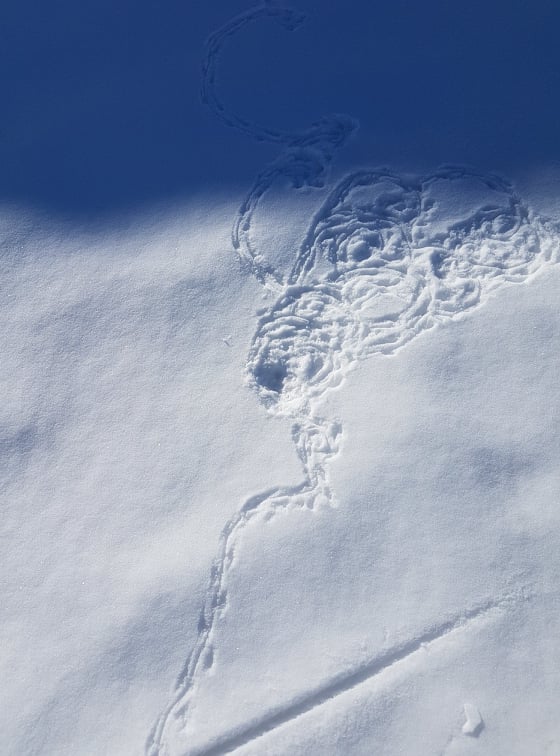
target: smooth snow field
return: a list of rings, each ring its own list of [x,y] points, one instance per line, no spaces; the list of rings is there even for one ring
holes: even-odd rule
[[[543,43],[550,29],[549,7],[538,22],[521,3],[487,18],[489,30],[504,29],[504,49],[481,36],[480,50],[501,51],[487,69],[519,59],[513,39],[528,39],[537,52],[523,84],[535,79],[532,121],[499,91],[475,94],[480,62],[453,63],[444,122],[411,91],[410,124],[405,125],[395,91],[413,71],[415,15],[399,22],[399,8],[381,12],[389,30],[374,66],[391,56],[391,35],[402,22],[403,58],[378,79],[379,97],[393,76],[395,127],[386,113],[370,121],[379,70],[364,87],[376,14],[358,0],[355,14],[309,1],[295,9],[267,0],[255,6],[235,2],[179,11],[192,22],[183,41],[173,14],[156,19],[140,4],[155,43],[143,69],[134,65],[134,45],[117,65],[110,42],[117,29],[139,30],[123,11],[99,5],[109,26],[91,70],[107,62],[107,80],[84,79],[78,90],[55,68],[33,69],[36,102],[62,103],[24,130],[15,96],[2,147],[7,173],[1,182],[0,477],[2,496],[0,596],[1,755],[12,756],[473,756],[560,756],[560,155],[546,128],[560,122],[545,97],[560,75],[560,63]],[[97,11],[86,3],[83,18],[69,7],[34,22],[84,74],[101,26],[89,24]],[[183,95],[188,98],[185,154],[171,160],[175,135],[161,106],[174,79],[161,86],[148,64],[160,44],[168,72],[185,44]],[[138,123],[130,154],[115,149],[108,125],[80,163],[80,136],[62,137],[95,111]],[[450,18],[434,3],[425,29],[451,29],[431,59],[438,71],[465,42],[473,15]],[[316,89],[295,85],[293,101],[271,94],[282,107],[265,106],[267,72],[319,76]],[[484,131],[453,100],[453,76],[488,116]],[[122,84],[138,74],[145,86],[145,122],[134,117],[133,93]],[[496,100],[513,130],[502,133],[491,104]],[[151,135],[169,146],[169,152],[145,152]],[[347,88],[336,59],[358,71]],[[134,156],[146,170],[126,168]],[[337,93],[350,114],[337,112]],[[327,55],[323,79],[316,62]]]

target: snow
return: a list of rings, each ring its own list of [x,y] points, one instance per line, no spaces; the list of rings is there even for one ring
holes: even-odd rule
[[[555,623],[558,576],[558,532],[549,519],[558,491],[558,434],[555,414],[547,410],[558,372],[557,351],[551,346],[560,334],[559,315],[551,316],[560,283],[559,273],[522,288],[511,287],[460,323],[430,333],[392,357],[364,362],[328,400],[329,415],[338,416],[346,434],[341,453],[331,463],[331,483],[338,499],[338,508],[288,509],[246,530],[238,547],[228,586],[229,601],[216,637],[212,670],[199,680],[184,740],[170,751],[205,752],[218,730],[234,742],[255,742],[249,753],[408,753],[438,753],[451,737],[448,753],[467,752],[456,723],[468,698],[483,702],[487,726],[479,743],[484,753],[527,753],[558,737],[554,711],[560,690],[552,629]],[[333,706],[337,719],[352,717],[352,728],[329,725]],[[546,348],[535,360],[535,334],[544,332]],[[377,713],[370,716],[350,695],[367,698]],[[276,736],[259,744],[259,733],[272,725]],[[531,526],[527,527],[527,490],[531,490]]]
[[[254,120],[244,108],[267,79],[252,58],[259,28],[274,28],[273,44],[310,24],[301,10],[267,3],[194,11],[188,41],[194,45],[210,21],[202,61],[202,102],[229,139],[220,148],[193,105],[186,156],[209,174],[238,172],[237,181],[211,188],[196,180],[181,194],[146,197],[151,178],[176,185],[175,167],[121,172],[133,156],[124,150],[115,186],[97,180],[112,173],[101,143],[88,156],[91,184],[85,188],[64,162],[49,191],[20,156],[22,181],[4,191],[0,209],[0,251],[3,263],[0,332],[0,483],[3,493],[0,647],[2,752],[12,755],[209,756],[232,752],[249,755],[517,756],[560,753],[559,555],[560,177],[554,158],[539,166],[526,129],[526,164],[503,166],[506,147],[492,160],[490,97],[487,130],[466,150],[447,128],[441,145],[393,149],[392,127],[379,134],[381,152],[372,153],[372,126],[340,113],[291,122],[308,108],[306,91],[281,118],[259,101]],[[328,48],[334,37],[355,53],[371,17],[344,12],[336,26],[337,2],[326,14],[315,52],[327,55],[331,72],[341,51]],[[254,73],[255,85],[228,97],[233,72],[246,66]],[[86,109],[119,99],[106,83],[92,88]],[[154,32],[163,48],[179,32],[167,15]],[[46,169],[55,170],[42,140],[53,126],[47,117],[35,127]],[[338,92],[366,100],[362,79],[367,67]],[[304,71],[301,44],[310,44],[305,31],[285,71]],[[400,63],[413,62],[413,18],[401,30],[410,47]],[[385,85],[402,80],[388,59]],[[80,113],[71,105],[56,121],[64,125]],[[242,49],[230,70],[223,61],[237,45]],[[55,76],[50,83],[63,103],[64,87]],[[464,165],[467,153],[479,155],[478,168]],[[188,67],[189,98],[199,80]],[[308,94],[320,102],[329,81]],[[446,166],[435,159],[444,147],[449,153]]]
[[[259,491],[300,475],[286,425],[264,418],[257,403],[239,379],[260,293],[250,279],[243,279],[229,247],[229,223],[200,228],[201,212],[182,207],[180,214],[167,216],[125,238],[76,238],[62,251],[46,229],[38,230],[27,244],[21,231],[24,254],[11,261],[4,274],[2,345],[3,570],[2,574],[3,732],[11,753],[139,752],[197,629],[185,617],[197,617],[220,529],[248,491]],[[92,738],[96,746],[79,745]]]
[[[473,704],[466,703],[464,707],[466,721],[462,728],[462,732],[468,735],[477,736],[483,727],[483,722],[479,712]]]

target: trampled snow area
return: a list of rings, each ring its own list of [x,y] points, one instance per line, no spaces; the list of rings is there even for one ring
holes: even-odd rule
[[[560,184],[558,168],[501,172],[462,164],[379,168],[379,156],[344,162],[344,149],[357,138],[358,121],[346,115],[326,115],[298,129],[262,125],[238,112],[217,86],[223,50],[266,22],[294,32],[304,22],[301,12],[267,2],[221,19],[203,54],[201,97],[224,127],[253,148],[268,142],[274,149],[245,186],[149,204],[92,224],[9,201],[0,208],[2,275],[0,451],[3,496],[0,647],[2,754],[208,756],[229,753],[284,756],[535,756],[560,754],[560,390]]]

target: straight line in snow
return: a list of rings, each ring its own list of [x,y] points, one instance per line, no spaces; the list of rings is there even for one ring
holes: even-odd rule
[[[227,735],[207,747],[192,753],[191,756],[222,756],[250,743],[271,731],[305,714],[374,677],[394,665],[403,661],[424,648],[428,648],[434,643],[453,632],[463,629],[473,621],[500,607],[513,597],[501,597],[465,611],[451,619],[431,628],[421,635],[398,646],[371,660],[354,670],[330,680],[323,686],[301,697],[284,708],[269,713],[244,729],[233,734]]]

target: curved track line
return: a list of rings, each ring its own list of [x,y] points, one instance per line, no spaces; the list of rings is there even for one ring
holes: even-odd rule
[[[280,24],[288,31],[295,31],[304,21],[305,15],[290,8],[264,3],[236,16],[209,37],[202,69],[202,99],[222,122],[253,139],[278,144],[283,148],[280,156],[257,177],[238,213],[232,232],[233,246],[261,283],[275,290],[282,281],[282,276],[258,254],[251,243],[249,233],[253,215],[262,197],[279,178],[286,178],[297,188],[304,186],[323,186],[326,173],[336,151],[342,146],[358,125],[355,120],[345,115],[335,114],[324,117],[305,129],[289,131],[273,129],[237,115],[225,106],[218,95],[216,86],[218,66],[225,42],[246,26],[264,18],[269,18]]]

